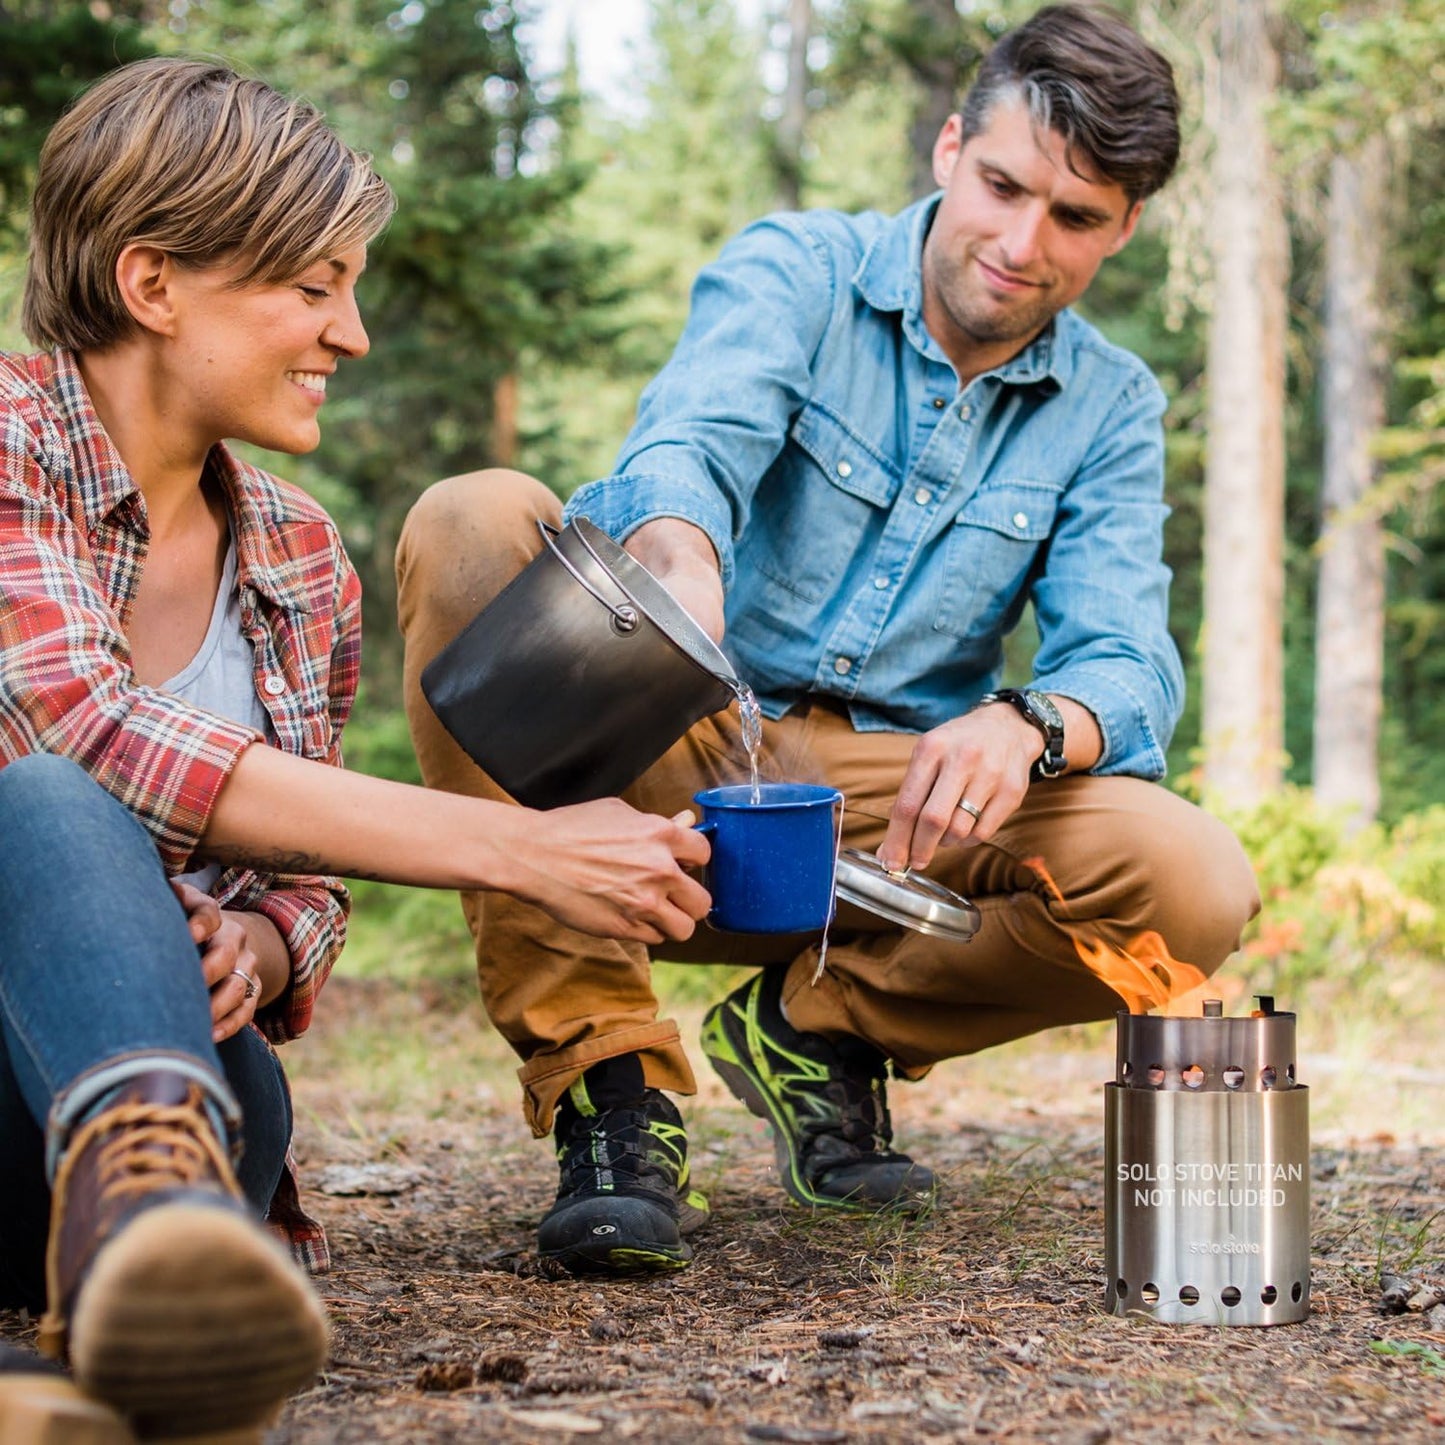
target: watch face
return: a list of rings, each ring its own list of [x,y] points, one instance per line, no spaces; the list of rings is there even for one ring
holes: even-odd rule
[[[1040,692],[1028,690],[1024,695],[1031,708],[1048,727],[1063,730],[1063,717],[1051,698]]]

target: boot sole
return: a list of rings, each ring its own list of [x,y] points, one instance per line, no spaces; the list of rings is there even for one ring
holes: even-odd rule
[[[240,1440],[278,1413],[285,1399],[312,1380],[325,1360],[328,1335],[325,1314],[306,1277],[261,1227],[242,1215],[206,1205],[178,1204],[154,1207],[133,1221],[101,1250],[79,1296],[70,1327],[71,1355],[78,1384],[129,1418],[138,1434],[156,1440],[224,1433]]]
[[[554,1261],[574,1275],[625,1277],[673,1272],[686,1268],[694,1256],[691,1248],[685,1244],[676,1252],[668,1252],[656,1248],[620,1246],[594,1250],[574,1246],[553,1251],[539,1250],[540,1257]]]

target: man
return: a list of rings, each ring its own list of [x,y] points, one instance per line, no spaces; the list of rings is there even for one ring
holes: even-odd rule
[[[698,279],[683,339],[645,395],[613,476],[580,489],[568,506],[619,538],[726,648],[762,702],[767,767],[774,776],[824,779],[847,796],[844,843],[875,851],[889,869],[920,869],[979,904],[983,927],[967,946],[856,918],[836,922],[821,977],[816,940],[699,938],[665,956],[768,964],[707,1015],[702,1045],[734,1092],[773,1126],[783,1184],[800,1203],[838,1209],[920,1208],[933,1194],[932,1172],[893,1149],[883,1076],[921,1077],[933,1063],[1061,1023],[1108,1017],[1120,1000],[1081,963],[1078,936],[1120,947],[1153,930],[1176,957],[1212,972],[1233,949],[1259,902],[1247,860],[1224,827],[1156,784],[1181,703],[1182,669],[1166,628],[1168,572],[1162,563],[1163,396],[1147,369],[1070,312],[1104,260],[1124,247],[1179,154],[1177,98],[1168,64],[1110,11],[1049,7],[999,43],[934,148],[939,193],[893,217],[815,212],[776,216],[746,229]],[[678,1268],[706,1206],[689,1191],[682,1120],[665,1093],[694,1087],[674,1024],[658,1020],[643,949],[580,938],[507,899],[466,899],[488,1011],[522,1058],[526,1116],[539,1134],[555,1120],[562,1188],[538,1235],[540,1251],[579,1271]],[[511,472],[441,482],[414,510],[397,559],[413,738],[433,785],[483,794],[493,786],[445,735],[419,693],[419,669],[536,550],[534,517],[557,519],[550,493]],[[700,723],[625,795],[647,810],[672,814],[700,787],[738,779],[745,764],[735,719],[724,713]],[[1031,600],[1041,635],[1029,689],[998,693],[1004,638]]]

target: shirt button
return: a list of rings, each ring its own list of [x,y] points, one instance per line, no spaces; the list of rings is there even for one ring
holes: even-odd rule
[[[846,675],[851,671],[853,664],[851,659],[847,657],[838,657],[834,663],[834,671],[839,675]]]
[[[840,477],[847,478],[852,474],[853,469],[850,463],[846,460],[840,460],[836,465],[836,472]]]
[[[933,407],[937,410],[941,410],[945,408],[947,404],[947,398],[940,396],[935,396],[932,400]]]
[[[965,421],[969,420],[972,415],[972,408],[970,404],[965,404],[960,407],[959,414],[960,418]]]
[[[873,586],[878,590],[886,590],[890,585],[890,579],[885,576],[876,576],[873,582]]]
[[[265,678],[263,685],[265,692],[274,697],[278,697],[288,689],[284,678],[278,675],[270,675]]]
[[[1019,511],[1014,514],[1012,520],[1015,527],[1021,531],[1027,528],[1029,519],[1026,513]]]
[[[919,505],[926,505],[933,500],[933,493],[926,488],[920,487],[914,492],[914,500]]]

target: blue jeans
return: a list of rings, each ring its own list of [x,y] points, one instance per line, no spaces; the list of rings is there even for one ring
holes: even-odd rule
[[[212,1042],[208,993],[183,910],[167,881],[152,840],[134,816],[77,765],[54,755],[31,755],[0,768],[0,1305],[38,1307],[44,1300],[44,1260],[50,1203],[49,1183],[70,1131],[129,1078],[159,1068],[181,1072],[199,1083],[223,1141],[243,1150],[237,1177],[251,1206],[264,1213],[280,1177],[292,1127],[289,1093],[278,1061],[263,1037],[249,1027],[218,1046]]]

